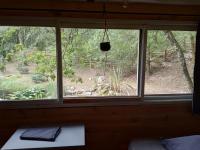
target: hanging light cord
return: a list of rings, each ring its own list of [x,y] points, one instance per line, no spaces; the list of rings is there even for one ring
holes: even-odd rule
[[[104,20],[104,32],[102,42],[106,41],[105,40],[105,36],[108,43],[110,41],[109,38],[108,34],[107,21],[106,10],[106,6],[104,2],[103,8]]]
[[[109,41],[108,30],[107,26],[107,22],[106,9],[106,4],[104,3],[103,7],[104,21],[104,32],[102,42],[105,42],[105,36],[108,43]],[[104,77],[106,73],[107,59],[107,52],[105,52],[105,56],[104,67]]]

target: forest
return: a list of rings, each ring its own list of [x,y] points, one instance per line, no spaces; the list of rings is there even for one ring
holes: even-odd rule
[[[111,46],[111,50],[107,52],[102,52],[98,46],[102,40],[104,30],[100,29],[89,29],[67,28],[61,28],[62,50],[63,94],[64,97],[91,96],[137,96],[137,73],[138,57],[139,35],[139,30],[128,29],[109,29],[108,33]],[[57,73],[55,28],[48,27],[0,26],[0,100],[25,100],[54,99],[57,97]],[[195,38],[196,32],[191,31],[148,30],[146,59],[145,94],[164,94],[191,93],[193,86],[193,72],[195,49]]]

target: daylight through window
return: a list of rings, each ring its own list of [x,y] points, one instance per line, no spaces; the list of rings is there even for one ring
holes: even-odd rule
[[[111,50],[107,52],[102,52],[99,47],[100,42],[102,42],[103,34],[104,30],[98,29],[80,29],[66,28],[62,30],[62,39],[63,79],[63,90],[64,97],[79,96],[133,96],[137,95],[137,62],[139,37],[139,30],[124,30],[110,29],[108,34],[110,39],[111,45]]]
[[[55,28],[39,27],[21,27],[5,26],[1,26],[0,29],[0,100],[24,100],[47,99],[53,99],[57,98],[57,84],[56,80],[57,76],[56,71],[56,51]]]
[[[46,27],[14,26],[0,26],[0,101],[11,100],[57,100],[61,101],[68,98],[72,99],[76,97],[123,97],[130,96],[140,98],[149,95],[176,94],[174,95],[185,94],[191,94],[193,90],[193,72],[195,52],[196,31],[179,31],[163,30],[109,29],[108,32],[111,48],[107,53],[100,50],[100,44],[103,38],[104,29],[74,28]]]
[[[195,52],[195,42],[196,32],[192,31],[180,31],[158,30],[152,30],[148,32],[147,42],[146,63],[146,67],[145,90],[145,94],[177,94],[192,93],[193,89],[193,72]]]

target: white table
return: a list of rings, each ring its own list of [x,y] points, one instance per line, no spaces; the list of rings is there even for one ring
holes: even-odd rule
[[[8,150],[31,149],[43,149],[56,148],[73,147],[77,147],[84,146],[85,144],[85,129],[84,125],[73,125],[69,126],[65,126],[61,127],[61,131],[57,138],[55,142],[42,141],[26,140],[22,140],[21,141],[20,136],[26,129],[18,129],[9,139],[2,148],[1,150]]]

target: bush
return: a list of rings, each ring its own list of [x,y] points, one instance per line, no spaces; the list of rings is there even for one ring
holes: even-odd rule
[[[15,52],[22,51],[24,49],[24,45],[20,43],[19,44],[15,44],[14,48]]]
[[[23,80],[19,74],[19,76],[15,75],[9,75],[11,76],[0,77],[0,89],[9,92],[7,93],[11,93],[22,90],[29,88],[31,86],[28,82]]]
[[[12,53],[8,53],[6,56],[7,63],[8,62],[12,62],[14,54]]]
[[[6,67],[4,63],[0,63],[0,70],[1,72],[5,72]]]
[[[29,73],[29,69],[23,64],[18,64],[17,70],[21,73],[19,74],[28,74]]]
[[[32,81],[35,83],[40,83],[48,81],[48,79],[45,75],[41,74],[35,74],[33,75],[32,76]]]
[[[24,100],[37,99],[41,99],[47,96],[47,91],[45,89],[41,88],[31,88],[33,89],[28,89],[20,91],[15,92],[9,95],[9,98],[13,100]]]
[[[70,67],[65,67],[67,68],[64,68],[63,72],[65,77],[72,78],[76,75],[75,74],[74,70]]]

